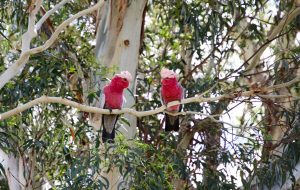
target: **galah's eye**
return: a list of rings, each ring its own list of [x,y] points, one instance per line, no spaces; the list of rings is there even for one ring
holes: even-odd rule
[[[122,78],[122,80],[127,82],[127,79],[126,78]]]

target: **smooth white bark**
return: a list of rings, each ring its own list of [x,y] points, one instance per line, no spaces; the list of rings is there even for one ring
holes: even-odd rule
[[[79,12],[71,17],[60,24],[52,35],[44,44],[44,45],[31,49],[29,49],[31,40],[36,34],[35,25],[31,26],[30,32],[26,32],[23,36],[22,43],[22,52],[18,60],[17,60],[11,65],[10,65],[6,71],[0,75],[0,89],[13,78],[20,73],[23,69],[26,63],[28,62],[30,55],[36,54],[43,51],[47,49],[56,41],[59,34],[72,22],[78,18],[85,15],[90,13],[98,9],[105,2],[102,0],[93,6],[89,8]]]
[[[53,7],[51,10],[47,11],[45,15],[39,20],[35,26],[36,30],[37,31],[41,28],[44,22],[55,12],[61,8],[67,3],[71,1],[72,0],[64,0],[62,1]]]
[[[126,70],[130,72],[135,79],[141,41],[140,37],[141,33],[143,19],[143,13],[147,2],[146,0],[132,1],[129,6],[119,1],[110,0],[112,1],[107,1],[107,3],[100,12],[101,21],[98,28],[97,34],[96,55],[102,65],[109,67],[116,65],[121,70]],[[123,126],[126,127],[119,130],[124,134],[127,139],[132,139],[136,133],[136,118],[127,114],[124,116],[130,121],[130,126]],[[126,107],[130,107],[134,105],[135,101],[134,97],[126,90],[125,95],[126,101],[123,106]],[[134,93],[135,91],[135,80],[129,86],[130,91]]]
[[[3,166],[4,166],[7,179],[9,187],[10,190],[19,190],[24,189],[26,182],[23,175],[23,169],[19,167],[22,166],[21,159],[19,159],[15,157],[12,155],[7,154],[0,149],[0,161]]]
[[[134,79],[136,78],[136,71],[138,63],[140,45],[141,43],[141,33],[143,16],[143,12],[145,8],[147,0],[140,0],[132,4],[127,11],[124,20],[124,24],[117,43],[122,47],[121,49],[116,55],[112,61],[120,63],[119,66],[120,70],[125,70],[129,71],[132,75]],[[130,126],[126,126],[126,137],[129,139],[133,139],[136,133],[136,128],[137,122],[136,118],[131,115],[125,114],[126,118],[130,121]],[[135,105],[135,98],[127,90],[125,93],[126,101],[123,107],[129,107]],[[129,88],[131,92],[135,93],[136,84],[136,80],[135,80],[130,84]],[[125,42],[128,39],[129,45],[127,46]]]

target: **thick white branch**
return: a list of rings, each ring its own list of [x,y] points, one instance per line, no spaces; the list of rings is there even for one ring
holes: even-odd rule
[[[52,14],[56,11],[58,10],[64,5],[70,1],[71,0],[64,0],[62,1],[53,7],[51,10],[47,11],[45,15],[37,22],[36,27],[37,32],[41,27],[42,25],[51,15]]]
[[[40,0],[35,2],[35,7],[30,13],[28,19],[28,28],[27,32],[22,35],[22,52],[23,52],[18,60],[7,69],[0,77],[0,89],[10,80],[22,70],[25,64],[28,60],[29,59],[29,55],[28,51],[30,47],[31,40],[36,36],[36,31],[34,27],[35,22],[36,18],[36,15],[41,5],[42,1],[43,0]]]
[[[96,10],[105,2],[102,0],[93,6],[89,8],[79,12],[63,22],[64,23],[60,24],[50,38],[46,41],[44,45],[25,51],[22,53],[18,60],[9,67],[0,77],[0,89],[4,87],[3,86],[20,72],[21,72],[23,67],[26,63],[28,60],[30,55],[36,54],[43,51],[47,49],[54,43],[58,36],[60,32],[64,30],[68,25],[76,19],[87,14]]]
[[[289,24],[296,16],[300,14],[300,7],[296,7],[298,8],[294,9],[288,13],[287,14],[283,19],[282,17],[282,19],[277,26],[272,29],[269,33],[268,40],[272,40],[273,39],[282,32],[283,28]],[[250,71],[258,64],[261,56],[264,52],[267,49],[268,45],[266,45],[260,49],[252,59],[251,64],[245,69],[246,73]]]
[[[81,17],[94,11],[98,9],[104,2],[103,0],[101,1],[100,1],[96,4],[93,6],[89,8],[79,12],[73,16],[66,20],[61,24],[60,24],[50,38],[46,41],[44,45],[34,48],[30,50],[29,49],[29,54],[35,54],[43,51],[49,48],[54,42],[57,38],[60,33],[61,32],[72,22],[80,17]]]
[[[264,88],[260,91],[256,91],[252,90],[243,92],[237,92],[230,94],[213,97],[206,98],[202,96],[199,96],[183,99],[180,102],[178,101],[169,102],[167,106],[164,105],[154,110],[144,111],[138,111],[128,108],[124,108],[120,110],[112,110],[110,113],[110,110],[84,105],[64,98],[58,97],[51,97],[43,96],[18,107],[9,111],[0,114],[0,121],[20,113],[36,105],[43,103],[57,103],[69,106],[76,108],[81,111],[93,113],[104,114],[122,114],[127,113],[138,117],[142,117],[159,113],[163,111],[168,107],[181,104],[185,104],[195,102],[201,103],[202,102],[213,102],[225,99],[232,99],[242,97],[252,97],[256,96],[266,98],[280,98],[284,97],[281,95],[275,96],[277,95],[269,95],[259,94],[262,93],[270,92],[273,90],[286,87],[300,81],[300,77],[298,77],[286,83],[285,83]],[[297,98],[290,95],[283,95],[286,97]],[[180,114],[187,114],[185,111]]]
[[[25,188],[25,181],[23,177],[19,178],[18,176],[22,175],[23,173],[19,171],[19,162],[17,158],[13,155],[11,154],[7,154],[2,150],[0,148],[0,163],[4,166],[5,170],[5,173],[7,178],[9,189],[14,190],[20,190]]]
[[[34,8],[29,14],[28,21],[28,28],[26,32],[22,35],[22,49],[21,47],[22,52],[26,51],[31,48],[30,47],[31,40],[37,35],[37,30],[36,32],[35,27],[36,15],[38,11],[39,10],[42,3],[42,0],[37,0],[34,5],[30,5],[35,7]]]

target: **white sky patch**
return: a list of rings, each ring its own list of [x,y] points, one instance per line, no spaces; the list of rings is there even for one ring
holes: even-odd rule
[[[296,36],[295,43],[296,46],[299,46],[300,44],[300,32],[298,32]]]
[[[96,39],[92,40],[90,40],[89,43],[91,46],[95,46],[96,44]]]
[[[234,102],[228,106],[228,108],[233,110],[230,111],[226,114],[222,115],[220,120],[238,127],[240,128],[234,128],[230,125],[226,124],[224,124],[224,128],[229,131],[227,132],[223,132],[223,134],[228,142],[231,142],[235,144],[243,144],[248,142],[248,141],[245,137],[249,137],[250,133],[256,133],[250,128],[245,129],[241,124],[241,120],[243,116],[243,118],[245,123],[247,123],[251,122],[253,116],[249,111],[248,113],[246,107],[250,104],[244,103]],[[237,186],[242,186],[241,178],[239,174],[238,173],[240,165],[233,163],[228,164],[230,165],[225,166],[224,164],[220,164],[218,168],[219,170],[224,169],[229,173],[227,174],[233,175],[237,180],[236,179]],[[262,103],[258,101],[251,101],[251,107],[252,105],[251,111],[252,109],[254,113],[260,112],[261,107]],[[230,145],[230,144],[221,139],[221,146],[225,148],[226,150],[231,152],[231,154],[234,154],[234,151]],[[248,165],[249,168],[252,169],[252,165]],[[258,117],[258,122],[262,119]],[[240,137],[236,135],[240,135],[242,137]],[[228,145],[224,147],[227,143]]]
[[[274,66],[274,64],[276,56],[275,57],[274,52],[272,48],[268,47],[264,52],[261,57],[261,60],[263,60],[266,67],[268,68],[272,66]],[[270,45],[274,44],[276,42],[272,42]]]

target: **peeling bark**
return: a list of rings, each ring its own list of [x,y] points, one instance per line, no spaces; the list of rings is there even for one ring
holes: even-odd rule
[[[135,79],[141,41],[140,37],[142,32],[144,16],[145,16],[144,11],[146,7],[147,0],[131,1],[129,5],[129,0],[108,0],[103,8],[99,12],[100,23],[97,30],[96,45],[96,56],[100,62],[100,64],[109,68],[116,65],[121,71],[126,70],[130,72],[134,79]],[[125,114],[125,116],[128,120],[131,126],[125,126],[119,130],[127,139],[135,138],[137,122],[135,117],[131,115]],[[119,183],[123,180],[118,170],[115,168],[105,175],[111,184],[110,189],[117,189]],[[126,91],[125,94],[126,101],[122,107],[132,107],[135,103],[135,99],[130,92]],[[129,89],[134,95],[135,91],[135,80],[129,85]],[[96,114],[92,119],[96,124],[100,117]],[[93,81],[100,81],[101,76],[93,76]],[[99,84],[98,89],[102,89],[104,85],[103,83]],[[94,103],[99,106],[100,102]]]
[[[121,70],[126,70],[130,72],[134,78],[135,78],[138,61],[142,27],[144,11],[146,4],[146,0],[137,1],[131,2],[129,6],[127,0],[117,1],[117,0],[107,1],[100,13],[101,14],[101,19],[97,33],[96,55],[102,65],[109,67],[116,65]],[[126,115],[130,122],[130,127],[126,126],[126,130],[124,134],[128,138],[133,138],[136,132],[136,118]],[[126,101],[122,107],[130,107],[134,105],[136,99],[126,90],[125,95]],[[135,80],[130,84],[129,89],[133,94],[135,91]],[[99,81],[99,76],[95,76],[93,80]]]

